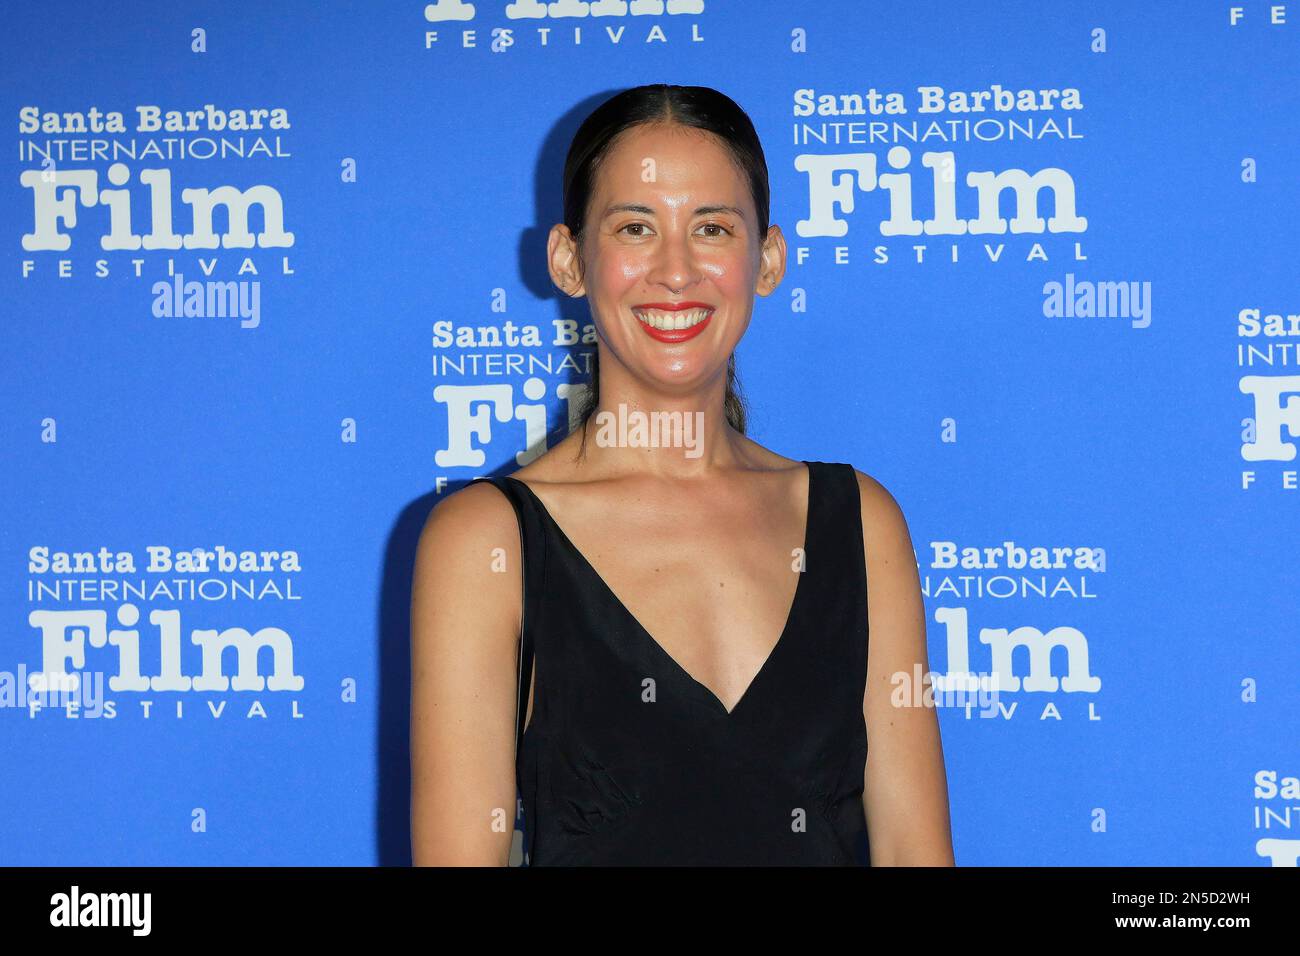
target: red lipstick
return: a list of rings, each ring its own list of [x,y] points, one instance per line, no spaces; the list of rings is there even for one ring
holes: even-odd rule
[[[668,312],[675,312],[698,309],[705,309],[709,311],[702,320],[691,326],[683,329],[661,330],[637,317],[638,323],[645,332],[657,341],[674,344],[686,341],[700,334],[709,323],[713,313],[713,307],[706,303],[694,301],[684,301],[682,302],[663,302],[639,304],[633,307],[634,311],[644,309]]]

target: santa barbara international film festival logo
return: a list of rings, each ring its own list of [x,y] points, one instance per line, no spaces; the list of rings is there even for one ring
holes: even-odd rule
[[[1045,239],[1062,235],[1074,261],[1087,259],[1078,236],[1087,230],[1087,219],[1077,213],[1076,182],[1067,170],[1054,165],[1033,166],[1034,145],[1044,140],[1067,150],[1084,139],[1081,118],[1085,104],[1078,88],[1010,89],[994,83],[986,89],[963,90],[923,84],[908,90],[830,90],[802,87],[791,95],[792,143],[806,150],[793,156],[794,169],[807,177],[808,215],[794,223],[798,238],[845,238],[862,216],[890,241],[873,245],[868,251],[872,263],[886,265],[896,258],[918,264],[961,261],[964,237],[982,262],[1051,261]],[[982,143],[1016,144],[1026,156],[1024,166],[999,169],[967,168],[957,151],[972,155]],[[806,244],[793,246],[793,260],[800,266],[819,257],[836,266],[853,264],[853,247],[841,243],[822,253]],[[1014,216],[1003,216],[1003,193],[1011,196]],[[1052,212],[1046,218],[1040,213],[1049,196]],[[922,221],[917,211],[933,213]],[[950,239],[932,244],[931,237]]]
[[[1300,310],[1287,312],[1250,305],[1240,309],[1235,317],[1237,367],[1249,373],[1238,376],[1237,385],[1250,414],[1240,420],[1241,433],[1240,456],[1252,465],[1241,469],[1240,488],[1243,492],[1265,487],[1294,493],[1299,486],[1297,466],[1270,468],[1268,462],[1294,463],[1297,456],[1297,441],[1300,437]]]
[[[463,51],[481,51],[499,55],[508,54],[518,46],[543,50],[556,49],[579,51],[585,48],[643,48],[649,45],[669,45],[677,43],[703,43],[705,39],[700,18],[705,12],[705,0],[508,0],[438,0],[422,7],[426,24],[423,36],[424,48],[434,52],[450,48]]]
[[[30,718],[184,720],[296,719],[304,716],[296,694],[304,689],[305,679],[295,671],[293,636],[278,622],[301,597],[297,587],[301,567],[297,551],[236,551],[220,546],[177,551],[166,545],[147,546],[141,551],[57,551],[41,544],[28,550],[27,616],[20,659],[12,671],[0,671],[0,706],[27,711]],[[184,696],[198,692],[199,701]]]
[[[1076,623],[1085,602],[1100,600],[1106,567],[1106,549],[1096,545],[1061,545],[1010,540],[985,543],[934,539],[918,563],[922,595],[939,603],[932,620],[942,629],[947,671],[931,674],[934,705],[964,709],[966,716],[1009,721],[1016,719],[1089,722],[1103,719],[1096,703],[1102,680],[1093,671],[1089,634]]]
[[[1084,97],[1078,88],[1047,83],[1035,88],[1010,88],[993,82],[981,89],[954,89],[932,83],[899,90],[796,88],[791,99],[793,166],[807,184],[807,215],[794,223],[794,235],[805,242],[791,242],[791,258],[796,268],[811,263],[833,267],[853,267],[862,261],[878,268],[901,262],[915,267],[942,268],[969,261],[993,267],[1010,263],[1069,263],[1044,281],[1033,311],[1051,320],[1127,320],[1131,328],[1146,329],[1152,321],[1152,282],[1129,277],[1089,276],[1083,240],[1089,220],[1080,214],[1076,183],[1068,169],[1034,159],[1047,151],[1070,156],[1084,144]],[[989,168],[980,159],[986,144],[1013,148],[1018,165]],[[807,312],[805,289],[792,289],[791,311]],[[1091,43],[1094,52],[1105,51],[1105,36],[1100,30]],[[800,30],[795,30],[795,52],[802,52]]]
[[[278,171],[290,158],[288,112],[277,108],[223,109],[208,103],[199,108],[171,109],[149,104],[123,111],[89,108],[61,112],[27,105],[18,109],[19,160],[28,166],[18,178],[32,199],[32,229],[23,235],[21,270],[23,279],[44,278],[59,282],[122,280],[141,283],[149,298],[142,305],[154,319],[173,321],[215,321],[242,329],[258,329],[262,318],[262,281],[269,276],[293,276],[289,255],[270,251],[292,248],[295,234],[287,230],[281,193],[272,184],[248,180],[265,174],[245,172],[271,162]]]

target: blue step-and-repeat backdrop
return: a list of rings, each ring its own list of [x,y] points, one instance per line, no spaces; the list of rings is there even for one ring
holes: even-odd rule
[[[790,265],[781,289],[759,302],[737,358],[757,440],[791,458],[850,462],[891,489],[910,521],[924,594],[959,864],[1295,865],[1300,845],[1300,481],[1300,316],[1297,136],[1300,2],[1013,2],[722,0],[294,2],[23,3],[6,7],[0,64],[4,119],[0,538],[0,864],[408,864],[409,599],[415,538],[434,503],[476,475],[512,471],[561,433],[588,371],[587,308],[552,288],[543,258],[546,232],[561,217],[561,162],[580,119],[616,90],[650,81],[716,86],[747,109],[763,140]],[[998,683],[998,694],[956,694],[965,675]]]

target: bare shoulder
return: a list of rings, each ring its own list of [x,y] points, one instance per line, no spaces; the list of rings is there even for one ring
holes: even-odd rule
[[[422,552],[437,551],[436,556],[446,559],[464,556],[485,546],[508,545],[513,539],[516,553],[518,549],[518,527],[514,507],[502,492],[487,482],[475,482],[447,495],[432,508],[422,528],[418,548]]]
[[[855,475],[857,479],[863,515],[872,519],[872,524],[881,526],[876,530],[897,533],[901,524],[902,530],[906,531],[906,522],[901,507],[892,493],[876,478],[855,468]],[[870,533],[870,530],[864,527],[864,532]]]
[[[447,495],[432,508],[424,523],[417,545],[413,583],[414,601],[436,615],[439,607],[450,613],[469,595],[476,595],[474,600],[486,607],[485,597],[493,604],[509,608],[518,596],[519,575],[495,573],[505,568],[518,568],[521,554],[519,529],[514,507],[504,494],[489,482],[475,482]]]
[[[876,564],[894,564],[904,561],[907,566],[914,566],[915,558],[909,528],[902,509],[893,494],[874,477],[855,468],[860,497],[864,542],[869,566]]]
[[[894,495],[872,476],[856,471],[860,493],[870,635],[868,671],[885,680],[870,682],[878,688],[888,684],[890,675],[913,672],[914,665],[928,666],[925,614],[918,565],[906,519]],[[876,724],[878,740],[881,722],[893,725],[898,715],[884,702],[886,694],[880,690],[873,701],[869,692],[864,702],[869,722]]]

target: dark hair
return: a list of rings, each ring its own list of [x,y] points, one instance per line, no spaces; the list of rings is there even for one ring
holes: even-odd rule
[[[755,127],[741,107],[723,93],[708,87],[653,84],[626,89],[602,103],[580,124],[569,149],[563,171],[563,221],[579,244],[579,268],[583,267],[580,250],[586,215],[598,168],[619,135],[636,126],[649,123],[669,123],[706,131],[719,137],[748,181],[757,216],[760,243],[768,232],[770,211],[770,188],[765,157]],[[743,435],[746,425],[746,409],[732,354],[728,363],[724,410],[728,423]],[[593,358],[590,389],[578,412],[573,430],[582,429],[585,448],[585,426],[599,403],[599,352]]]

